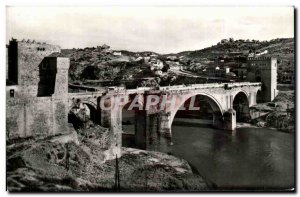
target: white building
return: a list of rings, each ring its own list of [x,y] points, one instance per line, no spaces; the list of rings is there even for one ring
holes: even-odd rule
[[[122,53],[117,51],[114,51],[113,54],[115,56],[122,56]]]

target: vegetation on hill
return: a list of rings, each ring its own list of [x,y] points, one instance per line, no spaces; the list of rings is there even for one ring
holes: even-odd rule
[[[62,55],[70,58],[69,79],[70,82],[78,82],[83,83],[92,81],[97,82],[113,81],[118,82],[113,85],[118,85],[122,84],[122,81],[138,80],[142,78],[149,77],[153,77],[153,73],[149,72],[149,66],[142,61],[135,61],[139,54],[147,54],[148,52],[137,53],[125,51],[120,51],[122,55],[114,55],[114,51],[110,50],[105,50],[93,47],[92,48],[64,50],[62,50]]]
[[[177,54],[186,58],[190,59],[195,62],[201,63],[205,65],[209,61],[213,61],[221,57],[228,57],[228,56],[232,57],[236,56],[247,57],[251,53],[258,53],[263,52],[267,50],[266,54],[261,55],[261,57],[276,57],[278,61],[278,70],[283,71],[289,71],[294,70],[294,38],[279,38],[268,41],[248,40],[235,40],[229,41],[225,43],[219,43],[210,47],[205,48],[200,50],[181,52]]]
[[[158,85],[167,84],[176,84],[176,80],[169,80],[173,77],[179,77],[178,75],[166,71],[174,66],[183,66],[188,70],[196,72],[204,66],[208,66],[215,63],[218,58],[231,57],[242,57],[247,58],[249,54],[263,52],[267,50],[267,53],[260,56],[265,57],[276,57],[278,60],[278,69],[279,73],[286,72],[293,72],[294,68],[294,38],[280,38],[268,41],[248,40],[236,40],[230,39],[226,42],[222,43],[220,42],[215,45],[200,50],[190,51],[186,51],[175,54],[159,54],[152,52],[143,52],[119,51],[122,55],[115,55],[114,51],[109,49],[109,46],[101,47],[95,47],[80,49],[68,49],[62,50],[62,55],[70,58],[71,63],[69,71],[69,76],[70,82],[85,82],[89,80],[119,82],[114,85],[120,85],[124,81],[131,81],[130,86],[147,86],[153,84],[153,82],[146,82],[156,77],[160,78]],[[149,70],[149,65],[144,59],[152,55],[164,63],[164,68],[162,71],[168,76],[157,76]],[[189,77],[185,77],[189,81],[195,81]],[[186,83],[181,79],[179,83]],[[172,60],[167,59],[172,56]]]

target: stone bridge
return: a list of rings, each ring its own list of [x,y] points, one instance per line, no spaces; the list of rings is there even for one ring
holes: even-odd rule
[[[115,151],[120,151],[122,144],[122,110],[127,109],[130,105],[134,106],[135,114],[135,139],[136,145],[140,148],[149,149],[154,138],[159,138],[162,136],[169,141],[172,139],[172,133],[171,126],[176,114],[188,100],[191,101],[191,98],[200,96],[201,100],[209,104],[213,112],[213,126],[220,129],[234,131],[236,127],[236,120],[245,114],[249,113],[249,107],[256,104],[256,97],[258,92],[261,88],[261,83],[239,82],[241,83],[224,83],[196,84],[187,86],[183,85],[179,86],[170,86],[155,88],[147,88],[127,89],[116,87],[109,88],[105,91],[80,93],[69,93],[68,96],[69,109],[71,109],[77,101],[84,103],[90,108],[92,119],[103,126],[110,128],[116,143],[116,147]]]
[[[181,111],[181,108],[194,102],[201,107],[197,112],[210,116],[212,124],[217,128],[234,131],[236,126],[236,120],[241,121],[249,115],[249,106],[256,104],[257,96],[267,102],[272,101],[277,94],[277,60],[273,58],[251,58],[247,60],[247,82],[239,83],[222,83],[202,84],[150,88],[125,89],[120,87],[111,87],[99,92],[97,88],[81,87],[94,92],[78,93],[68,93],[68,85],[70,89],[68,78],[68,71],[70,67],[69,59],[58,55],[61,51],[59,46],[27,40],[19,41],[12,39],[7,46],[7,62],[6,109],[6,125],[7,139],[13,139],[33,137],[38,139],[50,136],[68,135],[72,132],[68,126],[69,113],[71,109],[86,117],[86,111],[90,111],[90,117],[95,123],[105,127],[110,128],[108,134],[107,156],[113,160],[117,153],[119,157],[122,144],[122,112],[130,109],[133,103],[135,134],[135,143],[137,147],[145,149],[152,149],[156,142],[167,145],[172,139],[172,125],[175,115],[190,113],[190,111]],[[258,81],[262,83],[249,83]],[[262,89],[259,94],[258,89]]]

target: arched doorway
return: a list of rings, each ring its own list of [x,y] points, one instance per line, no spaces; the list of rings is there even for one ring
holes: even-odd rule
[[[263,102],[263,98],[262,91],[260,90],[258,90],[256,96],[256,102],[258,103],[262,103]]]
[[[238,92],[234,98],[233,103],[233,107],[236,112],[236,118],[237,122],[249,122],[250,120],[250,113],[249,104],[247,96],[244,92]]]
[[[257,69],[255,72],[255,81],[258,82],[262,82],[261,73],[261,71]]]
[[[256,76],[255,79],[256,82],[261,82],[262,81],[260,76]]]

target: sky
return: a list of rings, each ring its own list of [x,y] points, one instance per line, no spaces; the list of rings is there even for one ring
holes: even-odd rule
[[[6,12],[6,43],[12,37],[22,40],[24,38],[60,45],[62,49],[71,48],[75,48],[96,47],[105,43],[115,50],[144,51],[152,51],[160,53],[175,53],[190,50],[198,50],[216,44],[222,39],[231,37],[235,39],[243,39],[270,40],[276,38],[289,38],[294,37],[294,7],[116,7],[60,7],[7,7]]]

